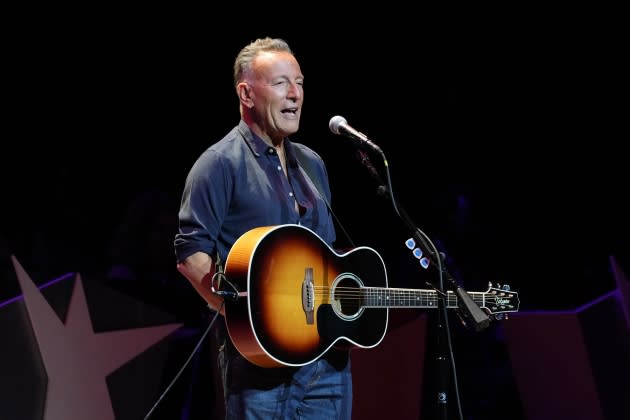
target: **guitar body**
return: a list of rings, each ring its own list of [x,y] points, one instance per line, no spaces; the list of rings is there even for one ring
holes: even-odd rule
[[[374,347],[384,339],[388,323],[388,309],[384,307],[364,307],[357,292],[364,286],[387,288],[387,278],[385,265],[380,255],[373,248],[359,247],[344,254],[337,253],[311,230],[299,225],[286,224],[252,229],[239,238],[230,251],[225,266],[226,277],[241,293],[241,298],[235,301],[226,300],[225,317],[228,333],[239,352],[251,362],[263,367],[300,366],[316,360],[332,347]]]

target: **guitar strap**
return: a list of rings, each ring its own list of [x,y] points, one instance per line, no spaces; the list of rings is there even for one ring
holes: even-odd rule
[[[330,213],[334,219],[338,227],[342,230],[350,245],[354,248],[355,246],[350,236],[341,222],[333,210],[324,192],[323,186],[315,175],[315,171],[310,162],[306,159],[302,150],[298,147],[294,145],[293,150],[294,150],[296,159],[307,177],[316,188],[320,196],[325,203]]]
[[[302,151],[299,147],[295,146],[292,148],[295,152],[296,159],[299,165],[304,171],[307,176],[316,188],[319,194],[325,202],[331,212],[330,206],[326,197],[324,193],[323,187],[320,182],[318,178],[314,176],[315,172],[314,169],[310,163],[305,157]]]

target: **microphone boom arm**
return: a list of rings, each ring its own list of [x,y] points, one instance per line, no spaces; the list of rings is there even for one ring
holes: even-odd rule
[[[435,246],[426,235],[420,229],[416,227],[407,213],[400,205],[394,195],[389,174],[389,168],[386,157],[380,148],[378,148],[383,160],[387,176],[387,182],[386,184],[372,163],[367,153],[361,150],[357,150],[357,157],[359,160],[378,184],[377,191],[378,195],[383,196],[387,193],[398,216],[404,223],[430,263],[438,267],[440,275],[440,289],[444,292],[444,285],[443,280],[445,279],[450,286],[455,292],[458,299],[458,313],[467,327],[475,331],[480,331],[489,326],[490,320],[488,314],[481,309],[474,301],[470,295],[460,286],[456,282],[453,277],[445,267],[443,255],[438,252]]]

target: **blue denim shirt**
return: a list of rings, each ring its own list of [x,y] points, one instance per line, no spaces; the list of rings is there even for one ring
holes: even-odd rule
[[[244,233],[255,227],[293,223],[310,228],[332,247],[336,238],[334,226],[326,201],[330,202],[330,191],[325,164],[319,155],[305,145],[284,140],[288,177],[283,172],[279,157],[275,150],[254,134],[244,122],[240,121],[225,137],[204,151],[191,168],[186,179],[179,212],[179,231],[174,240],[176,259],[182,261],[195,252],[201,251],[213,256],[217,251],[224,262],[233,243]],[[315,172],[316,182],[324,189],[325,201],[297,161],[295,147],[302,151],[301,156]],[[301,211],[295,209],[296,200]]]

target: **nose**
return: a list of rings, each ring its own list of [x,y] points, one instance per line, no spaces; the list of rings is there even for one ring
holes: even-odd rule
[[[298,100],[302,97],[303,93],[303,87],[300,83],[291,82],[290,85],[288,93],[288,97],[294,100]]]

